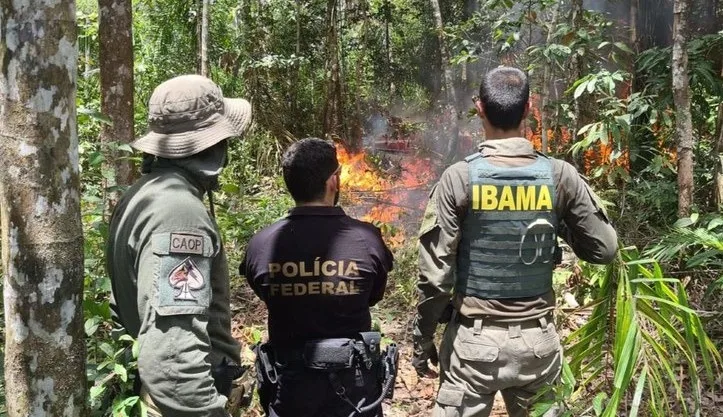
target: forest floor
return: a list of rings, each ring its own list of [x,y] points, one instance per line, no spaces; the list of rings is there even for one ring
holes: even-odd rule
[[[385,417],[423,417],[431,415],[440,379],[434,377],[426,378],[419,377],[411,364],[412,351],[411,326],[413,315],[413,307],[395,305],[391,303],[383,303],[373,309],[373,316],[379,322],[385,338],[396,342],[400,347],[400,360],[393,400],[385,400],[384,405]],[[234,314],[233,329],[235,337],[247,347],[259,340],[265,340],[266,312],[265,306],[242,281],[233,291],[232,310]],[[723,310],[723,292],[719,291],[712,296],[704,297],[703,295],[707,287],[704,282],[692,282],[687,287],[692,303],[696,309],[715,314],[710,318],[705,320],[708,333],[719,346],[723,343],[723,318],[720,314]],[[718,381],[714,387],[704,387],[703,392],[701,417],[723,417],[723,381]],[[502,399],[498,394],[491,417],[502,417],[507,415]],[[255,399],[253,405],[243,415],[250,417],[259,417],[264,416]],[[250,363],[253,359],[253,353],[245,349],[244,360]],[[563,328],[559,331],[564,335],[569,331]],[[670,417],[683,416],[681,412]],[[680,408],[673,403],[673,410]],[[621,412],[620,417],[627,415]],[[583,322],[585,317],[579,317]]]

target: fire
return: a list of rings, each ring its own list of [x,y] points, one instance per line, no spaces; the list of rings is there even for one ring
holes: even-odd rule
[[[405,230],[412,226],[409,222],[418,221],[426,203],[427,187],[434,179],[435,173],[430,159],[419,157],[411,153],[397,155],[398,162],[386,172],[368,161],[368,156],[365,152],[351,153],[341,147],[337,147],[337,157],[342,166],[341,175],[341,194],[353,209],[360,212],[361,219],[381,225],[387,242],[392,246],[399,246],[405,241]],[[407,216],[418,210],[418,215]]]
[[[583,159],[585,174],[590,174],[595,167],[604,166],[607,170],[611,170],[617,167],[622,167],[627,171],[629,168],[629,156],[627,151],[622,152],[613,162],[610,158],[615,148],[612,137],[609,137],[607,143],[598,142],[584,152]],[[542,138],[542,117],[540,107],[540,97],[537,95],[532,95],[530,99],[532,105],[531,114],[536,122],[534,129],[528,125],[526,128],[526,137],[532,142],[535,149],[541,150]],[[547,132],[549,149],[553,152],[559,153],[568,151],[572,136],[570,130],[564,127],[560,127],[557,129],[548,129]]]
[[[539,95],[531,95],[530,100],[532,105],[531,110],[531,116],[536,122],[534,126],[527,125],[525,129],[526,138],[531,141],[536,150],[541,151],[542,147],[542,116],[540,108],[541,102]],[[559,127],[559,129],[547,129],[548,145],[549,150],[557,153],[566,151],[570,143],[572,136],[568,128],[563,127]]]

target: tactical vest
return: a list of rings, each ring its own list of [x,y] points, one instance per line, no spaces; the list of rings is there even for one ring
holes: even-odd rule
[[[535,162],[524,167],[502,167],[491,164],[487,158],[478,153],[467,157],[470,182],[469,203],[466,217],[462,224],[461,240],[458,246],[456,292],[471,296],[488,299],[529,297],[543,294],[552,289],[552,275],[556,245],[556,232],[558,224],[554,211],[555,195],[551,160],[540,153]]]

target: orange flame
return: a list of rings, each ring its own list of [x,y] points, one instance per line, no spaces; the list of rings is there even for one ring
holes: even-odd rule
[[[384,173],[377,167],[368,162],[366,153],[362,152],[352,154],[342,147],[337,147],[337,158],[342,166],[341,175],[341,189],[343,197],[356,207],[365,206],[371,207],[362,216],[362,220],[382,224],[388,227],[382,227],[387,243],[394,247],[401,245],[405,241],[404,226],[404,217],[410,210],[422,210],[426,200],[422,199],[418,201],[411,195],[409,191],[417,191],[416,195],[434,180],[434,171],[430,160],[418,157],[413,154],[398,154],[401,158],[393,169],[391,173]]]

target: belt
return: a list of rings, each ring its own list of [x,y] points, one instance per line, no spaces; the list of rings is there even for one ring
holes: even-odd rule
[[[467,317],[457,312],[456,315],[455,321],[465,327],[475,327],[475,321],[480,320],[482,328],[508,329],[509,327],[519,325],[521,329],[526,329],[538,327],[542,328],[546,328],[548,323],[551,323],[553,319],[551,312],[539,318],[533,319],[528,319],[521,321],[500,321],[499,319],[486,317]]]

